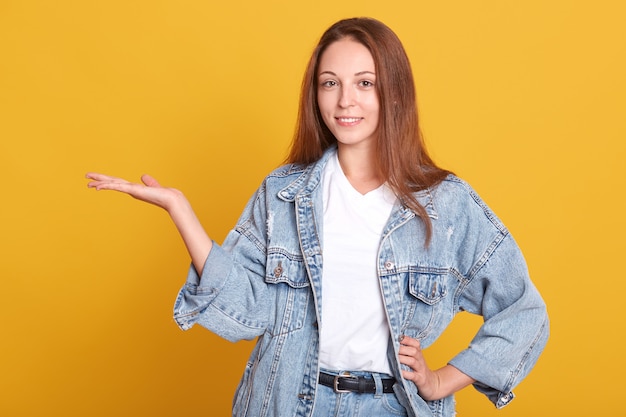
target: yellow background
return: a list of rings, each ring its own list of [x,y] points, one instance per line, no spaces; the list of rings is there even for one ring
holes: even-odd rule
[[[137,179],[144,172],[185,191],[212,236],[220,242],[265,174],[281,162],[291,139],[301,78],[308,55],[322,31],[339,18],[365,14],[383,20],[399,34],[411,58],[416,76],[423,129],[435,160],[468,180],[509,227],[524,250],[533,279],[547,301],[552,321],[552,339],[536,368],[516,391],[517,399],[500,412],[471,388],[458,394],[459,416],[626,415],[621,400],[624,390],[624,284],[626,89],[626,13],[621,1],[530,0],[376,1],[362,0],[297,2],[284,0],[223,2],[190,0],[24,1],[0,0],[0,335],[0,416],[112,416],[229,415],[231,398],[252,344],[230,344],[199,328],[183,334],[172,321],[171,310],[176,292],[184,280],[189,258],[166,213],[122,195],[88,190],[83,175],[91,170]],[[467,343],[479,320],[463,316],[428,354],[432,366],[439,366]]]

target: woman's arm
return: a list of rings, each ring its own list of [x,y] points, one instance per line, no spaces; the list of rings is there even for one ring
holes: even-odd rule
[[[451,365],[447,365],[435,371],[431,370],[427,365],[422,352],[419,340],[406,336],[400,341],[399,359],[400,363],[409,367],[411,371],[402,370],[402,377],[415,383],[421,397],[428,401],[444,398],[475,382],[475,380],[470,377]]]
[[[88,173],[85,177],[91,180],[87,186],[99,190],[113,190],[127,194],[137,199],[160,207],[168,212],[184,242],[191,257],[194,266],[198,274],[202,274],[203,267],[213,244],[211,239],[204,230],[191,205],[182,192],[176,189],[163,187],[151,176],[145,174],[140,178],[144,184],[132,183],[123,179],[96,173]]]

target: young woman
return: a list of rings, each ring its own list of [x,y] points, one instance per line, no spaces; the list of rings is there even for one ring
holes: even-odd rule
[[[471,383],[500,408],[513,398],[512,389],[529,373],[548,339],[548,320],[544,302],[530,280],[522,254],[507,229],[465,182],[435,165],[425,150],[418,124],[412,70],[400,41],[386,25],[370,18],[357,18],[338,21],[323,34],[311,58],[304,77],[297,127],[287,164],[270,173],[251,199],[238,222],[221,246],[213,242],[203,229],[184,195],[178,190],[161,187],[151,176],[142,177],[143,185],[96,173],[88,174],[90,188],[120,191],[167,210],[191,254],[192,267],[175,303],[175,321],[185,330],[197,323],[231,341],[258,338],[235,396],[233,416],[454,416],[454,393]],[[468,348],[457,354],[445,367],[431,371],[421,352],[434,342],[460,310],[482,315],[485,321]]]

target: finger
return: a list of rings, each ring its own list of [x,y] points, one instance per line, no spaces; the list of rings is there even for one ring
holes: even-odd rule
[[[420,382],[422,377],[424,376],[427,369],[425,363],[414,358],[406,356],[404,357],[400,356],[399,359],[401,365],[404,365],[401,371],[403,378],[410,380],[414,382]]]
[[[111,176],[99,173],[90,172],[86,174],[86,178],[91,179],[97,181],[110,181],[121,182],[125,182],[125,180],[121,178]]]
[[[417,382],[419,376],[416,372],[412,371],[402,370],[401,372],[403,378],[410,381]]]
[[[88,188],[94,188],[99,191],[100,190],[112,190],[121,191],[127,193],[131,193],[138,190],[140,188],[145,188],[143,184],[132,183],[126,180],[101,174],[94,174],[89,177],[94,180],[87,183]]]
[[[401,345],[398,351],[399,355],[412,356],[413,356],[418,353],[418,350],[414,347],[403,345]]]
[[[93,181],[88,184],[89,188],[94,188],[98,191],[103,190],[110,190],[123,192],[129,194],[133,194],[135,187],[139,186],[138,184],[134,184],[126,182],[101,181]]]
[[[147,174],[143,174],[141,178],[142,182],[147,186],[152,187],[161,187],[159,183],[156,179],[151,176]]]
[[[421,344],[419,340],[417,339],[412,338],[408,336],[404,336],[400,343],[401,347],[403,346],[407,346],[415,348],[418,350],[421,350]]]
[[[100,190],[115,190],[127,192],[128,189],[134,185],[136,186],[138,184],[134,184],[124,181],[108,181],[91,181],[86,185],[90,188],[94,188],[99,191]]]
[[[86,185],[90,188],[96,188],[96,190],[105,189],[113,189],[120,185],[127,185],[131,183],[123,179],[104,175],[102,174],[88,174],[87,178],[93,179]]]
[[[407,366],[412,369],[419,367],[419,362],[415,357],[411,356],[409,356],[399,355],[399,359],[398,357],[400,363]]]

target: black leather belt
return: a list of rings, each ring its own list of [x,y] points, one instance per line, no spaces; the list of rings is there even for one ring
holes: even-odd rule
[[[362,393],[376,393],[376,385],[374,379],[360,376],[356,376],[348,374],[334,375],[321,372],[319,375],[319,383],[332,388],[337,393],[351,392]],[[382,383],[383,393],[393,393],[393,386],[396,381],[394,378],[382,378]]]

